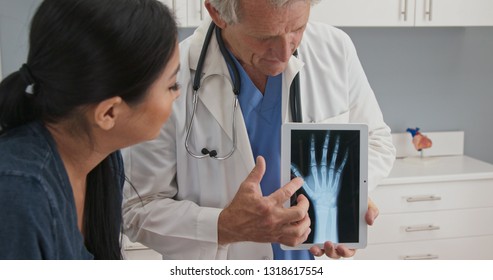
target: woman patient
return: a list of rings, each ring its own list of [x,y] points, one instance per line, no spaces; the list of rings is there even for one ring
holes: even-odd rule
[[[38,9],[31,22],[29,53],[27,61],[20,69],[4,79],[0,85],[0,222],[0,259],[122,259],[120,242],[122,186],[125,178],[119,149],[143,141],[155,138],[170,114],[173,101],[180,95],[176,79],[179,63],[176,22],[167,7],[155,0],[45,0]]]

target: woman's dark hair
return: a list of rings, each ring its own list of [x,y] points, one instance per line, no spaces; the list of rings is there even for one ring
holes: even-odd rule
[[[151,85],[163,71],[175,48],[177,41],[177,27],[173,16],[165,5],[155,0],[44,0],[33,17],[31,25],[29,53],[26,65],[4,79],[0,85],[0,134],[18,126],[34,121],[53,123],[69,118],[80,120],[80,127],[86,132],[84,123],[77,114],[85,105],[96,104],[111,97],[119,96],[128,104],[136,104],[143,100]],[[88,175],[83,230],[86,246],[96,259],[120,259],[121,191],[123,173],[114,171],[121,168],[112,153]],[[26,89],[30,84],[33,89]]]

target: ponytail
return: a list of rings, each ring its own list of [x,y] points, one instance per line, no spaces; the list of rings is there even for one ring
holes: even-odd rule
[[[85,238],[85,246],[94,256],[96,260],[109,260],[122,259],[120,244],[120,236],[122,220],[121,201],[122,194],[121,190],[125,179],[124,176],[123,165],[119,152],[115,152],[109,156],[90,172],[87,178],[87,186],[83,222],[83,230]]]
[[[39,118],[39,109],[36,108],[35,103],[35,92],[37,85],[34,77],[25,63],[19,71],[14,72],[0,82],[0,135],[4,133],[9,129],[32,121]]]

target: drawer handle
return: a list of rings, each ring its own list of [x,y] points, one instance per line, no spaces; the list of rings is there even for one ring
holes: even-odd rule
[[[439,259],[439,256],[437,255],[427,254],[425,255],[414,255],[406,256],[402,259],[407,260],[428,260]]]
[[[411,232],[426,231],[440,230],[440,226],[428,225],[426,226],[410,226],[406,227],[405,231],[407,232]]]
[[[410,197],[406,198],[406,201],[411,203],[412,202],[416,202],[433,201],[438,201],[442,199],[440,196],[430,195],[424,195],[422,196],[418,196]]]

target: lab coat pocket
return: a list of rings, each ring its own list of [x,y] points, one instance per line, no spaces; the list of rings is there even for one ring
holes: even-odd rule
[[[343,113],[336,116],[331,117],[317,122],[318,123],[348,123],[349,121],[349,111],[347,111]]]

